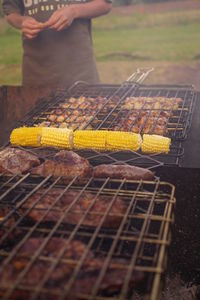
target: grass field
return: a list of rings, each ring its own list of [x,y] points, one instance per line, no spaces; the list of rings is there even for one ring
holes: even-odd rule
[[[180,9],[176,11],[169,12],[164,10],[160,12],[153,13],[147,12],[139,13],[134,11],[133,5],[127,15],[114,10],[108,15],[94,20],[93,25],[93,35],[95,52],[101,79],[104,82],[121,82],[139,66],[156,66],[160,68],[158,74],[158,80],[163,70],[164,75],[165,71],[172,67],[174,71],[183,67],[186,73],[193,71],[190,76],[195,78],[194,83],[198,84],[195,72],[199,74],[200,52],[200,9]],[[0,85],[9,84],[20,84],[21,80],[21,59],[22,53],[20,33],[7,25],[2,18],[0,21]],[[181,81],[184,80],[182,72],[180,72]]]

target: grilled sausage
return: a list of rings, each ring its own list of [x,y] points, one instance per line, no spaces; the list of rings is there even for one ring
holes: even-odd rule
[[[147,169],[129,165],[112,165],[100,164],[102,165],[95,166],[93,169],[93,176],[97,178],[101,178],[108,177],[115,179],[121,179],[125,178],[131,180],[141,180],[139,179],[146,180],[153,180],[154,176],[153,172]]]

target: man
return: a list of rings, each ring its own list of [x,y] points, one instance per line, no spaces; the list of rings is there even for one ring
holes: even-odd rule
[[[83,0],[2,0],[2,5],[4,14],[8,22],[16,28],[21,29],[22,33],[23,47],[23,64],[22,68],[23,80],[23,85],[34,86],[60,86],[68,88],[75,82],[81,80],[93,84],[99,82],[98,74],[93,51],[91,31],[91,19],[107,13],[111,10],[112,5],[110,0],[93,0],[88,2]]]

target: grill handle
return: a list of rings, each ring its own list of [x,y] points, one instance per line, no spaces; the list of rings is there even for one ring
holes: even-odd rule
[[[138,68],[131,76],[130,75],[126,81],[126,83],[130,83],[134,82],[140,84],[144,81],[151,72],[154,71],[154,68],[144,68],[142,69]]]
[[[146,79],[150,72],[151,72],[155,69],[153,68],[141,68],[143,69],[137,68],[136,72],[135,72],[130,76],[129,76],[127,80],[120,85],[123,86],[127,84],[133,83],[138,84],[140,84]],[[70,93],[72,92],[72,90],[78,86],[82,85],[89,86],[89,83],[88,83],[84,81],[77,81],[70,87],[69,87],[67,91]],[[98,85],[99,84],[95,85],[98,86]]]

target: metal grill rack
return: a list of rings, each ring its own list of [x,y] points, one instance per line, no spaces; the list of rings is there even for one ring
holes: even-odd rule
[[[148,133],[153,134],[159,118],[162,114],[162,111],[167,111],[171,114],[165,127],[169,131],[164,134],[175,140],[184,140],[186,137],[191,124],[191,120],[197,94],[193,86],[169,86],[164,85],[150,86],[151,85],[146,86],[138,84],[131,88],[129,82],[125,85],[105,85],[91,86],[82,84],[73,86],[68,92],[59,92],[56,98],[59,102],[65,101],[71,96],[77,98],[81,96],[98,98],[100,96],[105,97],[109,99],[100,111],[95,114],[95,118],[92,119],[88,125],[90,125],[95,129],[112,129],[118,122],[120,118],[120,115],[126,119],[130,113],[122,109],[124,101],[127,97],[143,97],[147,98],[152,97],[160,97],[164,98],[164,102],[159,109],[154,108],[154,104],[147,106],[148,98],[140,108],[136,110],[138,114],[137,119],[140,117],[142,112],[148,112],[146,120],[147,121],[152,112],[157,112],[157,116],[152,127],[152,131]],[[179,98],[183,100],[179,107],[173,110],[173,102],[175,98]],[[169,98],[173,99],[171,108],[169,109],[165,107],[165,103]],[[129,129],[135,125],[134,120]],[[118,130],[120,130],[122,126],[118,126]],[[141,128],[141,134],[143,129]],[[87,128],[86,124],[85,128]]]
[[[21,299],[37,299],[41,296],[54,299],[134,299],[139,294],[143,294],[144,299],[158,300],[160,293],[163,273],[166,267],[167,249],[170,243],[170,226],[173,221],[175,200],[174,195],[174,186],[168,183],[158,181],[154,182],[101,179],[90,178],[82,185],[76,185],[76,177],[67,185],[62,185],[62,177],[53,180],[50,176],[44,179],[27,175],[21,176],[0,176],[0,213],[4,207],[4,215],[1,215],[0,234],[0,292],[4,300],[18,295]],[[85,192],[93,195],[90,202],[81,213],[78,221],[71,224],[67,224],[73,209]],[[58,210],[58,202],[71,191],[75,191],[77,195],[73,200],[71,204],[67,206],[63,205],[62,210]],[[98,201],[98,197],[107,197],[109,203],[104,211],[92,210]],[[42,209],[43,198],[51,194],[56,188],[59,192],[43,211]],[[104,222],[109,217],[118,222],[115,228],[104,226]],[[125,211],[111,211],[119,199],[123,204]],[[99,221],[97,225],[84,225],[89,215]],[[76,248],[71,251],[74,255],[67,250],[74,241],[81,243],[81,251]],[[52,222],[46,221],[45,216],[57,212],[57,217]],[[37,220],[30,220],[32,213],[41,212]],[[34,195],[38,195],[28,208],[26,205]],[[49,244],[53,243],[57,247],[55,252]],[[66,273],[62,274],[63,266]]]
[[[137,166],[152,168],[156,168],[163,165],[180,165],[184,154],[183,142],[187,137],[191,122],[196,100],[197,94],[193,86],[169,85],[142,85],[143,81],[152,70],[138,70],[130,76],[127,81],[120,85],[109,85],[105,84],[93,85],[89,85],[84,82],[78,82],[72,86],[69,90],[58,90],[52,95],[52,99],[40,101],[39,105],[15,126],[36,126],[47,121],[49,115],[53,111],[58,110],[61,104],[68,105],[61,111],[67,113],[63,121],[70,120],[70,125],[74,130],[78,129],[101,129],[130,131],[141,118],[143,124],[135,129],[142,133],[151,118],[152,114],[156,114],[150,127],[149,133],[154,134],[156,130],[160,130],[159,123],[162,119],[161,117],[164,111],[165,117],[165,125],[161,127],[162,133],[168,136],[172,139],[172,143],[170,147],[169,155],[161,154],[144,155],[143,153],[130,151],[126,152],[112,152],[104,153],[96,151],[79,151],[82,156],[87,157],[92,165],[98,164],[98,161],[112,164],[123,163],[133,164]],[[146,99],[140,109],[133,109],[135,115],[132,120],[130,111],[122,109],[127,97],[136,97],[148,99],[150,97],[161,97],[166,101],[176,99],[182,99],[181,103],[173,110],[173,103],[171,108],[166,109],[164,102],[159,109],[155,109],[153,104],[149,106]],[[78,98],[85,97],[82,101],[84,108],[81,110],[81,105],[76,103],[76,99],[70,103],[69,98]],[[59,127],[59,123],[55,124],[49,122],[49,126],[54,126]],[[129,127],[124,129],[123,125],[128,121]],[[92,111],[86,106],[92,103]]]
[[[164,165],[178,165],[183,157],[184,153],[184,149],[182,143],[184,138],[185,139],[189,130],[196,97],[195,91],[191,88],[187,88],[178,90],[174,87],[163,87],[163,89],[155,87],[150,87],[152,88],[142,86],[136,90],[134,94],[143,96],[156,94],[157,95],[171,95],[171,97],[180,97],[184,98],[184,105],[183,109],[179,111],[175,121],[179,120],[175,127],[169,130],[172,140],[170,151],[168,155],[157,153],[159,154],[145,155],[140,152],[135,152],[131,151],[125,152],[114,152],[104,153],[96,151],[81,151],[79,152],[82,156],[87,157],[92,165],[96,165],[98,161],[104,161],[106,163],[127,163],[150,168],[155,168]],[[46,119],[47,114],[61,102],[70,97],[70,95],[65,95],[64,98],[60,97],[55,97],[53,102],[43,103],[42,106],[37,107],[28,117],[20,122],[17,126],[21,126],[25,124],[31,126],[44,120],[44,114]],[[97,96],[100,92],[103,98],[105,96],[109,98],[113,94],[114,90],[113,86],[98,86],[98,88],[93,86],[89,87],[84,84],[84,88],[78,84],[78,94],[73,94],[75,98],[82,94],[87,96],[87,93],[93,96],[96,96],[91,91],[94,90]],[[96,124],[93,128],[103,129],[103,128],[110,127],[106,125],[109,120],[107,119],[105,124],[104,120],[101,127],[98,123],[102,116],[102,112],[100,112],[89,118],[93,120],[83,128],[90,128],[91,124]],[[184,128],[184,130],[180,132],[179,128]],[[112,113],[108,118],[112,117]],[[190,97],[186,98],[188,94]],[[115,117],[117,114],[115,111]],[[183,117],[180,115],[183,114]]]

